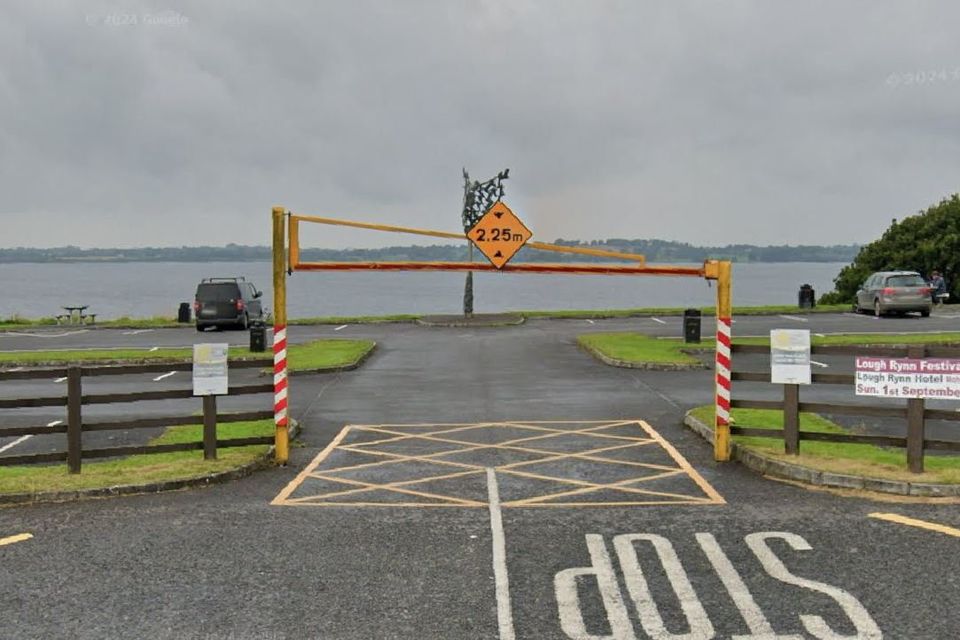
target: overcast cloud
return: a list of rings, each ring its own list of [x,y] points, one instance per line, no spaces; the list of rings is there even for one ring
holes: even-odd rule
[[[0,246],[269,244],[269,208],[277,203],[294,211],[457,231],[462,193],[461,166],[483,179],[508,166],[507,201],[541,240],[652,237],[699,243],[862,243],[877,237],[893,217],[903,217],[960,189],[960,4],[953,2],[779,2],[497,1],[158,2],[3,2],[0,17]],[[414,243],[418,238],[324,228],[306,234],[304,245],[334,247]]]

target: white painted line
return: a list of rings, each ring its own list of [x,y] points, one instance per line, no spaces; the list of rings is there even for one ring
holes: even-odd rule
[[[23,442],[33,436],[28,434],[23,436],[12,442],[0,448],[0,453],[2,453],[22,442]]]
[[[339,331],[349,326],[350,325],[345,324],[334,328],[334,331]]]
[[[166,373],[154,378],[153,381],[157,382],[174,375],[176,374],[176,371],[173,371]]]
[[[17,367],[7,370],[9,372],[16,372],[24,369],[22,368],[24,367]]]
[[[131,336],[153,331],[153,329],[142,329],[138,330],[133,330],[122,332],[122,335],[129,335]]]
[[[500,640],[515,640],[515,634],[512,616],[509,587],[509,581],[506,560],[506,546],[500,504],[498,486],[494,469],[486,468],[489,508],[493,541],[493,558]]]
[[[790,315],[786,315],[782,314],[778,316],[780,317],[789,320],[790,320],[807,323],[808,321],[809,320],[801,317]]]
[[[822,333],[815,333],[814,335],[818,337],[826,337],[826,335]]]
[[[695,537],[738,609],[754,638],[765,638],[781,640],[802,640],[802,636],[796,635],[777,635],[737,571],[712,534],[708,533],[696,533]],[[736,636],[744,639],[748,636]]]
[[[61,377],[54,380],[55,383],[61,383],[66,381],[67,379],[67,377]]]
[[[829,366],[828,364],[822,363],[817,361],[811,360],[811,364],[821,367],[826,368],[830,367]]]
[[[62,422],[62,420],[54,420],[47,424],[46,426],[51,427],[56,426]]]
[[[591,319],[586,319],[586,322],[592,325],[596,323]]]
[[[660,324],[667,324],[667,322],[666,322],[661,319],[655,317],[651,317],[651,320]]]
[[[160,350],[159,349],[159,347],[155,346],[148,351],[153,352]]]
[[[81,330],[70,331],[59,333],[33,333],[11,332],[4,332],[0,333],[0,337],[20,337],[43,338],[54,338],[65,337],[85,333],[89,331],[88,329],[79,329]]]

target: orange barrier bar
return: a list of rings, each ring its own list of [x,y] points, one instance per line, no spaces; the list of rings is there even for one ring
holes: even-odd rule
[[[337,219],[296,214],[291,214],[290,218],[291,228],[297,234],[298,224],[302,221],[331,225],[399,233],[403,233],[448,239],[469,240],[465,234],[446,232],[372,223],[366,223]],[[526,247],[537,250],[601,257],[616,259],[644,264],[646,260],[644,255],[611,251],[585,247],[575,247],[532,241],[525,244]],[[299,255],[299,240],[297,240],[296,254],[291,262],[295,265],[298,261]]]
[[[476,271],[530,273],[542,273],[620,275],[648,275],[706,277],[705,267],[658,266],[611,264],[600,263],[594,264],[520,263],[510,263],[499,269],[490,263],[468,262],[299,262],[293,268],[297,271]]]

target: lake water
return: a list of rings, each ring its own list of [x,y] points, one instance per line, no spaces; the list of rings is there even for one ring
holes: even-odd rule
[[[50,317],[62,312],[60,306],[84,304],[101,319],[120,317],[175,316],[180,302],[192,302],[197,283],[204,277],[244,276],[265,292],[265,306],[272,309],[271,262],[248,262],[244,263],[150,263],[0,264],[0,282],[4,291],[0,299],[0,318],[16,314],[31,318]],[[716,290],[701,279],[680,277],[551,275],[480,273],[474,274],[475,308],[477,313],[515,310],[602,309],[648,307],[700,307],[714,305]],[[358,272],[300,272],[288,277],[288,313],[290,317],[377,315],[400,313],[461,313],[464,273]],[[734,265],[733,296],[735,306],[797,303],[798,286],[809,282],[819,295],[832,289],[832,281],[844,263],[752,263]]]

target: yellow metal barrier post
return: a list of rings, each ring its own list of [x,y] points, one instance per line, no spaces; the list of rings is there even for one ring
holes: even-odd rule
[[[731,387],[732,304],[731,300],[732,266],[730,261],[720,261],[716,263],[717,291],[716,380],[715,422],[714,437],[714,456],[716,461],[727,461],[730,457],[730,411]]]
[[[275,463],[282,465],[287,463],[289,455],[287,355],[286,275],[285,228],[285,211],[283,207],[274,207],[272,211],[273,241],[274,330],[273,344],[274,360],[274,407],[275,429]]]

